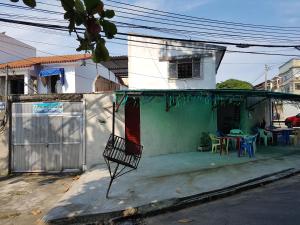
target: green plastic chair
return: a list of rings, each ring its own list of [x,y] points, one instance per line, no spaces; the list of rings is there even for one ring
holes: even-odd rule
[[[239,134],[243,135],[244,133],[242,130],[238,129],[232,129],[231,131],[230,129],[230,134],[239,135]]]
[[[272,132],[264,130],[264,129],[259,128],[258,130],[259,134],[260,142],[259,142],[260,144],[262,139],[263,141],[265,146],[268,146],[268,140],[271,140],[271,143],[273,143],[273,136]]]
[[[220,148],[221,146],[221,142],[220,137],[219,139],[216,135],[212,134],[209,134],[209,136],[211,140],[212,147],[211,148],[212,153],[218,152],[217,151],[219,146]]]

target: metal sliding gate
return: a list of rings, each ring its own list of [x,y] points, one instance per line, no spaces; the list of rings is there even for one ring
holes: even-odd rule
[[[12,106],[12,147],[11,168],[13,172],[57,172],[81,170],[83,163],[83,113],[84,107],[82,102],[37,102],[33,103],[14,103]]]

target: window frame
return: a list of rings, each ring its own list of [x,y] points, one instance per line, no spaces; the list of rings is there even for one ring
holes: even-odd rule
[[[193,57],[195,58],[179,58],[174,60],[170,60],[169,63],[169,71],[168,78],[171,80],[177,80],[196,79],[201,79],[203,78],[202,69],[202,58],[198,57]],[[179,77],[179,65],[181,64],[191,64],[191,72],[192,72],[191,76],[187,77]],[[199,67],[197,71],[195,67],[197,65],[199,65]],[[176,65],[176,68],[174,68],[174,65]],[[172,69],[170,68],[173,67]],[[173,70],[172,72],[170,71]]]

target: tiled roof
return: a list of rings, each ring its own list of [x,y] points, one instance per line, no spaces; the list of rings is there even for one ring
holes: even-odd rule
[[[16,61],[0,64],[0,69],[3,69],[7,67],[7,66],[10,68],[25,68],[33,66],[39,64],[46,64],[59,63],[63,63],[74,62],[91,58],[91,55],[89,54],[79,54],[75,55],[63,55],[59,56],[39,57],[34,57]]]

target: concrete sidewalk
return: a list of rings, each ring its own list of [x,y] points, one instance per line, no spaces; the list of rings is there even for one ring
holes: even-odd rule
[[[228,156],[221,156],[216,154],[196,152],[152,157],[142,159],[139,169],[124,176],[116,180],[113,185],[111,191],[110,198],[106,200],[105,196],[109,180],[109,176],[106,166],[100,166],[84,174],[63,197],[58,203],[43,219],[48,222],[57,223],[68,218],[72,218],[97,215],[103,219],[118,215],[121,211],[135,207],[168,199],[180,198],[223,188],[265,175],[292,168],[299,168],[300,164],[300,149],[296,148],[283,148],[279,149],[272,147],[263,150],[256,154],[256,158],[252,159],[246,157],[238,158],[234,152]],[[127,213],[132,213],[129,209]]]

